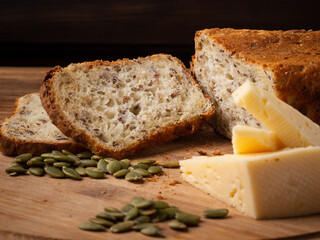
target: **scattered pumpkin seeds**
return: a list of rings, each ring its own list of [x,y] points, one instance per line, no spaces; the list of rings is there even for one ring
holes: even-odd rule
[[[179,211],[179,209],[175,207],[166,207],[168,208],[160,209],[159,211],[168,213],[167,214],[167,218],[169,219],[173,219],[175,218],[175,214]]]
[[[76,156],[81,159],[90,159],[94,154],[92,152],[86,151],[84,152],[78,153]]]
[[[30,167],[44,167],[44,162],[41,160],[35,158],[33,159],[29,159],[31,160],[27,161],[27,165]]]
[[[65,177],[64,173],[58,168],[51,166],[46,166],[44,169],[46,173],[50,176],[54,178],[61,178]]]
[[[142,231],[139,231],[145,235],[150,236],[156,236],[161,235],[162,231],[159,228],[155,227],[147,227],[140,230]]]
[[[131,209],[126,213],[125,220],[131,220],[135,218],[139,215],[139,209],[136,207],[134,207]]]
[[[127,169],[122,169],[118,171],[113,174],[114,177],[119,178],[124,178],[130,171]]]
[[[106,229],[105,227],[99,224],[91,223],[82,223],[78,225],[79,229],[89,231],[105,231]]]
[[[89,159],[83,159],[81,160],[80,161],[80,166],[85,167],[83,168],[90,167],[95,167],[97,166],[97,162],[95,160]]]
[[[155,223],[140,223],[142,224],[137,224],[132,227],[133,230],[139,230],[149,227],[157,227],[159,226]]]
[[[28,169],[30,173],[36,176],[43,176],[44,174],[44,172],[42,168],[36,167],[31,167]]]
[[[124,213],[126,213],[131,210],[134,206],[130,204],[127,204],[123,206],[120,211]]]
[[[53,154],[52,158],[53,158],[58,161],[67,162],[72,164],[73,162],[74,164],[74,159],[62,154],[61,155],[59,154]]]
[[[52,158],[46,158],[42,161],[47,164],[52,165],[56,162],[56,160]]]
[[[143,199],[145,200],[135,202],[133,203],[131,202],[135,207],[143,209],[152,207],[154,205],[154,201],[148,200]]]
[[[131,164],[131,161],[128,159],[123,159],[119,161],[121,162],[120,163],[122,167],[122,169],[128,169]]]
[[[179,168],[180,166],[178,161],[162,161],[164,162],[160,162],[160,165],[166,168]]]
[[[164,211],[160,211],[156,212],[152,217],[151,220],[152,223],[156,223],[164,221],[167,217],[167,213]]]
[[[203,211],[204,216],[207,218],[223,218],[227,216],[229,211],[228,210],[228,209],[223,208],[221,209],[210,209]]]
[[[170,207],[169,206],[169,204],[163,201],[159,200],[160,201],[154,201],[154,203],[153,207],[157,209],[162,209]]]
[[[105,212],[107,211],[103,212],[102,212],[96,215],[96,218],[100,218],[109,220],[114,221],[116,221],[116,217],[110,214],[110,212]]]
[[[169,222],[168,225],[171,229],[178,230],[187,230],[187,228],[188,228],[186,224],[181,222],[177,220],[173,220]]]
[[[149,216],[155,214],[157,211],[157,209],[153,208],[149,209],[140,209],[140,211],[139,211],[141,215]]]
[[[175,218],[179,221],[184,223],[188,226],[193,226],[198,225],[200,220],[200,216],[189,213],[184,212],[180,211],[179,211],[175,213]]]
[[[144,178],[138,173],[136,172],[130,172],[126,174],[125,178],[127,181],[134,182],[140,181]]]
[[[81,180],[82,178],[78,172],[72,168],[66,167],[68,166],[63,166],[62,169],[63,172],[67,177],[78,180]]]
[[[152,166],[148,168],[148,172],[150,172],[152,174],[158,174],[162,172],[162,168],[159,166]]]
[[[142,215],[134,219],[134,223],[136,224],[149,223],[150,221],[150,217],[145,215],[146,216]]]
[[[147,177],[150,176],[150,172],[149,172],[146,170],[142,168],[137,168],[132,170],[134,171],[132,172],[135,172],[139,174],[143,177]]]
[[[74,154],[67,150],[62,150],[62,153],[66,155],[73,155],[76,156]]]
[[[90,218],[89,221],[95,224],[97,224],[101,225],[105,227],[110,227],[114,225],[114,223],[105,219],[101,218]]]
[[[108,212],[119,212],[121,211],[116,208],[108,206],[107,208],[106,206],[104,210]]]
[[[96,170],[92,170],[88,168],[86,168],[86,172],[89,177],[96,179],[101,179],[105,177],[105,175],[102,171]]]
[[[99,160],[103,158],[104,157],[102,157],[98,155],[94,155],[90,157],[92,158],[90,159],[98,161]]]
[[[151,159],[142,159],[144,160],[139,160],[138,163],[142,164],[146,164],[151,165],[157,162],[155,161],[157,160]]]
[[[15,160],[18,162],[22,163],[26,162],[32,158],[32,154],[30,153],[23,153],[25,154],[21,154],[15,157]]]
[[[107,167],[108,163],[103,159],[100,159],[97,164],[97,168],[102,171],[106,173],[108,172]]]
[[[27,172],[27,169],[23,168],[19,166],[14,166],[10,167],[4,170],[8,173],[12,173],[23,174]]]
[[[148,164],[136,163],[138,164],[134,164],[132,167],[135,169],[138,169],[139,168],[147,170],[150,166]]]
[[[107,166],[107,171],[111,174],[113,175],[115,173],[120,170],[121,170],[122,167],[120,162],[118,161],[111,161]]]
[[[53,166],[59,168],[65,167],[69,167],[71,164],[66,162],[57,162],[53,163]]]
[[[54,154],[50,153],[44,153],[40,155],[42,156],[40,157],[45,158],[53,158]]]
[[[116,224],[112,226],[110,230],[112,231],[110,232],[116,233],[120,233],[130,231],[132,227],[134,224],[134,222],[132,221],[123,221],[125,222],[121,222]]]

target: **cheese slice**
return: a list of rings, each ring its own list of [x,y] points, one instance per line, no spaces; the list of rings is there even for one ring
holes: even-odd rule
[[[232,142],[234,154],[238,154],[255,153],[275,151],[285,147],[283,144],[274,133],[266,129],[261,129],[243,125],[236,125],[232,130]]]
[[[257,219],[279,218],[306,215],[320,212],[320,147],[308,147],[304,148],[286,149],[276,152],[258,154],[226,155],[210,157],[193,157],[192,159],[179,161],[183,179],[196,187],[236,208],[247,215]]]
[[[277,134],[280,140],[288,147],[318,146],[320,146],[320,126],[315,123],[292,107],[266,91],[256,89],[250,81],[246,81],[243,85],[238,88],[233,94],[233,98],[236,104],[240,105],[250,112],[253,116],[264,124],[268,129]]]

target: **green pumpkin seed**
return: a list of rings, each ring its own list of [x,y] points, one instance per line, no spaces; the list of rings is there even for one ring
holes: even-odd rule
[[[142,197],[133,197],[130,202],[134,207],[135,205],[140,203],[141,202],[145,201],[146,199]]]
[[[132,166],[134,169],[141,168],[147,170],[150,166],[147,164],[138,163]]]
[[[151,209],[140,209],[139,213],[142,215],[149,216],[155,214],[157,211],[157,209],[153,208]]]
[[[75,167],[75,171],[81,176],[87,176],[87,174],[85,168],[81,167],[77,167],[76,169]]]
[[[152,174],[158,174],[162,172],[162,168],[159,166],[152,166],[148,168],[148,172],[150,172]]]
[[[128,169],[131,164],[131,161],[128,159],[124,159],[120,160],[120,162],[122,169]]]
[[[126,213],[132,209],[133,207],[133,205],[129,204],[127,204],[123,206],[120,211],[124,213]]]
[[[45,163],[41,160],[36,160],[38,159],[32,160],[32,159],[28,161],[27,160],[27,165],[30,167],[44,167]]]
[[[121,211],[116,208],[109,206],[107,207],[105,207],[104,210],[108,212],[119,212]]]
[[[171,229],[178,230],[187,230],[188,226],[187,228],[187,225],[177,220],[173,220],[169,222],[168,225]]]
[[[97,168],[102,171],[106,173],[108,172],[107,167],[108,163],[103,159],[100,159],[97,164]]]
[[[86,172],[89,177],[96,179],[101,179],[105,177],[105,174],[103,172],[96,170],[92,170],[88,168],[86,168]]]
[[[11,166],[16,166],[24,168],[28,168],[27,164],[25,163],[21,163],[16,161],[12,161],[11,164]]]
[[[56,162],[52,165],[55,167],[60,168],[64,167],[68,167],[72,164],[65,162]]]
[[[95,167],[97,166],[97,162],[93,160],[89,159],[83,159],[81,160],[80,161],[80,166],[85,167]]]
[[[40,156],[35,156],[37,157],[33,157],[28,161],[41,161],[44,159]]]
[[[68,166],[63,166],[62,169],[63,173],[68,177],[76,180],[81,180],[82,178],[78,172],[76,171],[75,170],[75,169],[67,167]]]
[[[78,228],[82,230],[91,231],[104,231],[107,229],[103,226],[98,224],[92,223],[82,223],[78,225]]]
[[[168,213],[167,214],[167,218],[169,219],[173,219],[175,218],[175,214],[179,211],[179,209],[175,207],[170,207],[162,209],[159,210],[159,211]]]
[[[204,214],[206,218],[223,218],[227,216],[229,211],[227,210],[229,209],[211,209],[203,211],[203,215]]]
[[[121,212],[109,212],[109,214],[119,219],[123,219],[125,216],[125,214]]]
[[[16,172],[15,172],[8,173],[9,176],[14,177],[20,175]]]
[[[134,224],[134,222],[132,221],[123,221],[125,222],[121,222],[116,224],[112,226],[110,230],[114,233],[120,233],[130,231],[132,227]]]
[[[72,164],[75,162],[73,158],[71,158],[65,155],[54,154],[52,158],[53,158],[58,161],[66,162]]]
[[[139,174],[143,177],[147,177],[150,176],[150,172],[149,172],[146,170],[141,168],[137,168],[132,171],[135,172]]]
[[[62,155],[65,156],[63,153],[57,150],[52,150],[52,154],[58,155]]]
[[[117,159],[111,158],[104,158],[104,160],[108,163],[110,163],[112,161],[119,161]]]
[[[12,173],[23,174],[27,172],[27,169],[25,169],[19,166],[14,166],[10,167],[4,170],[8,173]]]
[[[42,161],[47,164],[52,165],[56,162],[56,160],[52,158],[46,158]]]
[[[62,153],[66,155],[76,155],[71,152],[67,150],[62,150]]]
[[[121,170],[122,167],[120,162],[118,161],[111,161],[107,166],[107,170],[110,174],[114,175],[113,174],[116,172],[120,170]]]
[[[45,153],[41,154],[41,157],[45,159],[46,158],[53,158],[54,154],[50,153]]]
[[[94,160],[99,161],[97,160],[103,159],[103,157],[96,155],[94,155],[90,157],[92,158],[90,159]]]
[[[23,153],[25,154],[21,154],[15,157],[15,159],[17,162],[24,163],[31,159],[32,158],[32,154],[30,153]]]
[[[122,169],[118,171],[113,174],[114,177],[119,178],[124,178],[126,175],[127,174],[130,172],[128,169]]]
[[[44,170],[45,170],[46,173],[50,176],[54,178],[61,178],[65,177],[64,173],[58,168],[51,166],[45,166]]]
[[[141,201],[133,202],[131,200],[131,204],[138,208],[139,208],[143,209],[152,207],[154,204],[154,202],[150,200],[145,200]]]
[[[155,161],[157,160],[151,159],[142,159],[144,160],[139,160],[138,163],[143,164],[151,165],[157,162]]]
[[[75,155],[67,155],[68,157],[74,160],[73,165],[75,166],[79,166],[81,162],[80,163],[80,158],[79,158]]]
[[[44,174],[44,172],[42,168],[36,167],[31,167],[28,169],[30,173],[36,176],[43,176]]]
[[[178,211],[177,213],[176,211],[175,217],[177,220],[184,223],[188,226],[193,226],[198,225],[198,224],[200,220],[200,216],[184,212],[180,211]]]
[[[142,223],[140,224],[135,225],[131,228],[134,230],[139,230],[149,227],[157,227],[159,226],[155,223]]]
[[[141,215],[143,216],[138,216],[138,217],[134,219],[134,223],[136,224],[149,223],[150,221],[150,217],[145,215],[146,216]]]
[[[139,215],[139,209],[136,207],[134,207],[131,209],[126,213],[125,220],[131,220],[135,218]]]
[[[84,152],[78,153],[76,156],[81,159],[90,159],[94,154],[92,152],[86,151]]]
[[[158,228],[154,227],[148,227],[141,229],[141,231],[140,232],[145,235],[150,236],[156,236],[161,235],[162,231]]]
[[[110,212],[102,212],[98,214],[97,213],[96,217],[99,218],[105,219],[113,221],[116,221],[117,220],[115,216],[111,215]]]
[[[167,217],[167,213],[164,211],[159,211],[152,216],[151,217],[151,222],[155,223],[159,222],[163,222]]]
[[[179,162],[177,161],[163,161],[165,162],[161,162],[160,164],[162,167],[169,168],[179,168],[180,166]]]
[[[140,181],[144,178],[138,173],[134,172],[130,172],[126,174],[125,179],[128,181],[133,182]]]
[[[110,227],[114,225],[114,223],[105,219],[99,218],[90,218],[89,221],[95,224],[97,224],[101,225],[105,227]]]
[[[154,205],[153,207],[157,209],[162,209],[170,207],[168,206],[170,205],[166,202],[159,200],[160,201],[156,201],[155,200]]]

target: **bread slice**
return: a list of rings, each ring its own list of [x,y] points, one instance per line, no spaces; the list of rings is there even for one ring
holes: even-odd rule
[[[10,117],[4,120],[0,126],[0,151],[7,155],[16,155],[29,152],[36,155],[54,150],[61,150],[65,149],[71,151],[78,151],[83,150],[82,146],[68,138],[55,126],[51,122],[46,112],[41,104],[39,93],[32,93],[17,99],[15,105],[15,110]]]
[[[215,28],[198,31],[195,36],[195,55],[192,62],[193,73],[204,91],[213,99],[216,108],[216,112],[210,123],[222,134],[231,138],[233,126],[237,124],[248,125],[255,127],[261,127],[261,123],[254,119],[250,113],[234,104],[231,95],[234,90],[247,80],[251,80],[257,87],[268,91],[297,109],[315,122],[320,124],[320,83],[319,79],[320,73],[320,31],[309,31],[301,30],[279,31],[249,30],[221,29]]]
[[[208,121],[215,111],[210,100],[205,97],[199,86],[180,60],[169,55],[160,54],[133,60],[124,59],[113,62],[103,61],[86,62],[77,64],[71,64],[65,68],[58,66],[52,69],[45,78],[41,87],[41,93],[42,103],[53,123],[64,133],[76,141],[83,144],[95,153],[104,156],[119,158],[133,154],[150,146],[164,142],[181,136],[190,134],[197,130],[203,121]]]

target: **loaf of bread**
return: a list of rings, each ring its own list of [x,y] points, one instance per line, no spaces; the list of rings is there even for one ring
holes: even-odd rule
[[[87,62],[76,64],[71,64],[64,68],[57,66],[50,71],[45,78],[41,87],[41,95],[42,103],[53,123],[66,135],[87,147],[95,153],[104,156],[119,158],[133,154],[150,146],[164,142],[181,136],[190,134],[197,130],[202,122],[210,119],[215,111],[209,98],[205,97],[199,86],[192,77],[181,61],[169,55],[160,54],[133,60],[124,59],[113,62],[101,61]]]
[[[234,104],[231,95],[234,90],[247,80],[251,80],[257,87],[268,91],[297,109],[320,125],[320,31],[291,30],[287,31],[246,30],[224,29],[214,28],[198,31],[195,36],[195,52],[192,63],[193,74],[203,89],[211,98],[214,102],[216,109],[214,116],[210,122],[218,132],[230,138],[232,134],[232,128],[237,124],[243,124],[261,128],[261,123],[254,119],[250,113]]]
[[[46,112],[41,104],[39,93],[32,93],[17,99],[15,105],[15,110],[11,116],[3,121],[0,127],[0,151],[7,155],[16,155],[24,153],[30,153],[37,155],[54,150],[61,150],[65,149],[71,151],[78,151],[83,150],[82,146],[76,143],[67,137],[55,126],[51,122]]]

